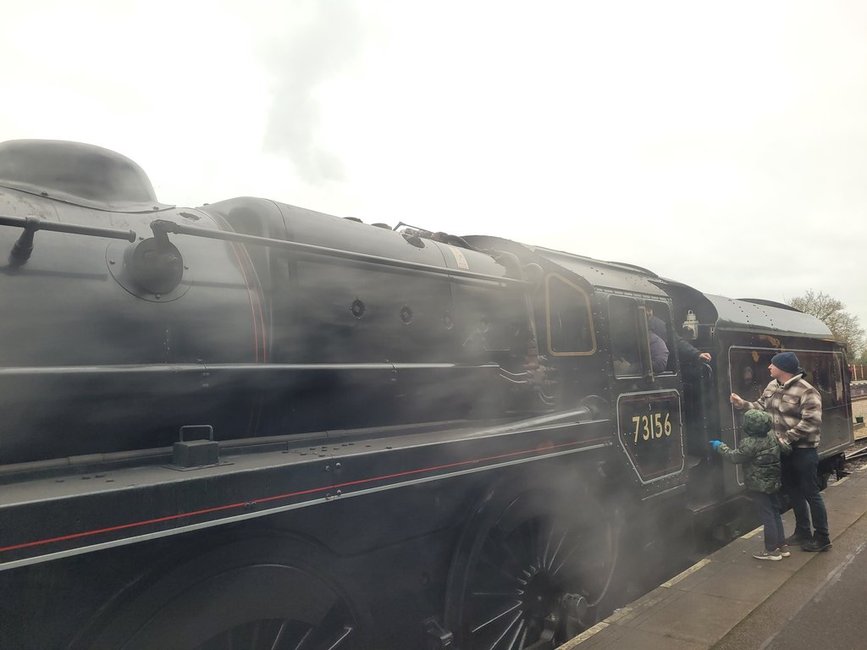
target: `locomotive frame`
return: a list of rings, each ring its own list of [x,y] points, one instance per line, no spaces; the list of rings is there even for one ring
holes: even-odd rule
[[[796,350],[825,402],[821,472],[832,472],[852,438],[849,386],[842,350],[821,322],[781,304],[711,296],[638,267],[482,236],[462,238],[406,227],[399,232],[261,199],[236,199],[192,209],[160,204],[138,166],[113,152],[74,143],[26,141],[0,144],[0,250],[10,251],[0,282],[4,306],[0,368],[0,615],[4,648],[210,648],[282,642],[296,648],[546,648],[585,628],[635,590],[668,542],[685,534],[729,539],[743,527],[742,475],[707,452],[711,437],[736,444],[741,426],[727,395],[751,390],[773,353]],[[669,359],[663,372],[653,372],[649,336],[650,311],[665,322]],[[688,361],[682,340],[714,354],[712,364]]]

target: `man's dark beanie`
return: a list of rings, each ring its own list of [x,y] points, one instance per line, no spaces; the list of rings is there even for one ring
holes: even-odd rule
[[[797,374],[800,366],[799,361],[795,353],[791,352],[782,352],[775,355],[771,360],[771,364],[772,364],[784,372],[791,374]]]

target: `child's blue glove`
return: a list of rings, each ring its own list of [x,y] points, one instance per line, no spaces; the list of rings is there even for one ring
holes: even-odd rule
[[[712,447],[715,452],[719,447],[719,446],[723,444],[722,441],[714,439],[714,440],[709,441],[709,443]]]

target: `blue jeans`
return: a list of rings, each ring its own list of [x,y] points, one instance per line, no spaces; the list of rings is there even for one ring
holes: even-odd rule
[[[785,535],[782,522],[780,504],[778,494],[769,494],[750,490],[750,495],[755,505],[757,514],[764,527],[764,542],[766,551],[772,551],[785,545]]]
[[[783,487],[789,497],[795,517],[795,533],[806,539],[812,538],[811,523],[817,538],[824,541],[829,539],[827,512],[819,487],[818,468],[818,454],[816,448],[800,448],[794,447],[791,454],[782,457],[782,477]]]

